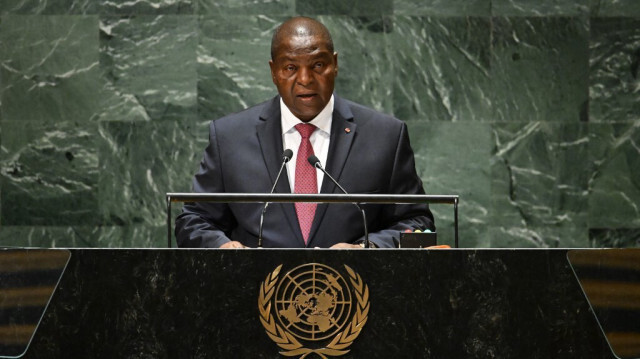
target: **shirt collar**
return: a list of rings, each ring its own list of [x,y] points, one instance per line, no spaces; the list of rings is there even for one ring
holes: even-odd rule
[[[309,123],[315,126],[320,130],[328,134],[330,133],[332,119],[332,115],[334,108],[334,97],[332,94],[330,100],[320,113],[315,118],[308,122]],[[294,127],[296,125],[303,122],[294,115],[284,103],[284,101],[280,97],[281,121],[283,134],[290,132]]]

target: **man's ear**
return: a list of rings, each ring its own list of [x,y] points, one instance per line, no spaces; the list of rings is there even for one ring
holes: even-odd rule
[[[333,55],[334,59],[334,73],[336,77],[338,74],[338,53],[336,52],[335,51]]]
[[[274,83],[275,85],[276,83],[275,66],[273,60],[269,60],[269,64],[272,80]]]

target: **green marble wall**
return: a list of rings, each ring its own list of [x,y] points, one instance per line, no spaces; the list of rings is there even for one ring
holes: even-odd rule
[[[430,194],[461,194],[461,245],[468,247],[640,247],[640,2],[636,0],[387,0],[358,1],[332,0],[148,0],[144,1],[70,0],[1,0],[0,11],[0,246],[161,247],[165,245],[164,192],[187,191],[207,140],[207,121],[269,98],[276,92],[268,74],[269,41],[272,29],[286,17],[301,14],[317,17],[331,29],[341,63],[336,92],[346,97],[395,115],[408,123],[420,173]],[[452,239],[452,208],[434,206],[441,240]]]

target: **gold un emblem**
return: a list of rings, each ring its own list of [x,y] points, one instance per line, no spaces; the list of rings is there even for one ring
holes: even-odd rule
[[[279,278],[282,264],[269,274],[261,284],[258,302],[261,323],[264,327],[268,336],[283,350],[279,353],[285,356],[298,356],[302,359],[313,353],[325,359],[331,356],[340,356],[349,352],[349,347],[360,333],[368,318],[369,306],[369,291],[359,275],[346,265],[344,267],[348,276],[348,281],[336,270],[323,264],[309,263],[294,268]]]

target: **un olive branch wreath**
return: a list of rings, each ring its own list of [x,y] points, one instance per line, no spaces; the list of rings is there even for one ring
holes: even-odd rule
[[[282,329],[282,327],[276,323],[275,319],[271,313],[271,304],[270,300],[274,294],[275,288],[282,265],[280,265],[273,272],[269,273],[260,286],[260,293],[258,301],[261,322],[266,331],[267,335],[283,350],[280,354],[290,357],[300,355],[302,359],[313,353],[325,359],[329,356],[338,356],[346,354],[350,351],[348,348],[359,335],[367,320],[370,306],[369,301],[369,293],[368,286],[364,284],[359,274],[355,273],[350,267],[344,265],[350,277],[351,283],[355,289],[357,302],[355,313],[350,323],[345,330],[339,332],[325,348],[315,349],[306,348],[290,333]]]

